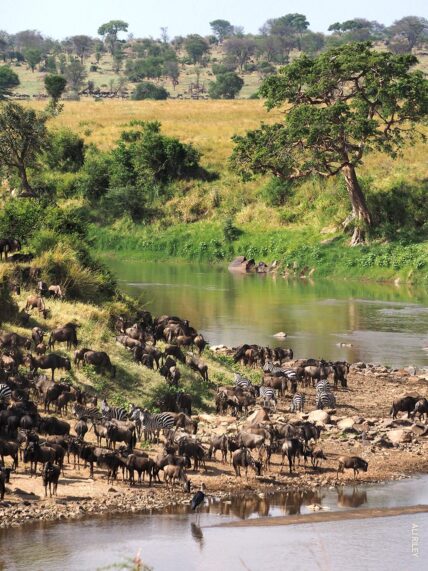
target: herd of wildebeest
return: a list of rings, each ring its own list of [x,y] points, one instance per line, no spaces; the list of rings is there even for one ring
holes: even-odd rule
[[[272,454],[280,454],[280,473],[287,458],[289,472],[295,471],[297,462],[310,458],[313,471],[319,469],[326,456],[319,444],[322,427],[301,415],[288,422],[270,419],[280,399],[284,410],[304,413],[307,389],[315,388],[315,409],[336,409],[336,394],[347,395],[349,363],[310,359],[294,361],[292,349],[244,345],[233,351],[233,362],[262,373],[261,384],[253,383],[244,375],[234,373],[231,385],[217,386],[210,384],[208,367],[201,358],[208,343],[185,319],[166,315],[155,318],[145,309],[129,320],[119,315],[112,326],[112,335],[141,365],[157,371],[173,389],[157,402],[156,413],[131,404],[128,408],[110,406],[104,395],[75,386],[65,379],[55,380],[56,370],[68,371],[83,364],[93,366],[96,372],[116,377],[116,368],[106,352],[79,346],[78,324],[67,323],[49,332],[38,326],[30,328],[26,336],[9,329],[0,331],[0,496],[3,500],[9,478],[24,463],[24,470],[31,478],[40,468],[46,493],[56,494],[57,483],[67,463],[80,470],[81,462],[91,478],[105,471],[109,483],[122,474],[122,479],[136,486],[135,472],[140,485],[147,475],[148,486],[161,482],[160,472],[167,486],[181,485],[190,492],[189,470],[207,469],[206,461],[217,462],[216,453],[220,452],[222,463],[230,462],[238,478],[251,467],[257,475],[273,470]],[[240,429],[200,435],[198,417],[192,414],[192,397],[181,389],[180,381],[184,366],[200,375],[202,382],[211,387],[217,415],[229,414],[244,420]],[[45,316],[47,295],[64,298],[61,286],[49,286],[38,280],[36,294],[28,296],[25,311],[38,310],[41,319]],[[390,411],[394,419],[399,411],[406,411],[409,417],[428,415],[428,400],[409,396],[394,401]],[[368,463],[358,456],[343,456],[338,459],[337,475],[347,469],[353,470],[354,479],[360,470],[367,471]],[[159,453],[151,456],[138,445],[139,441],[161,444]],[[55,352],[57,344],[64,344],[69,356],[65,357]],[[87,439],[90,432],[94,432],[96,443]],[[5,460],[9,456],[12,463],[8,468]]]

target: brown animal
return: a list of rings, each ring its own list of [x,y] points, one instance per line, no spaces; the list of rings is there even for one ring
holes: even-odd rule
[[[358,474],[360,470],[367,472],[368,466],[368,462],[359,457],[355,456],[343,456],[338,459],[339,463],[337,471],[337,480],[339,473],[343,473],[345,469],[352,469],[354,472],[354,480]]]
[[[116,368],[113,366],[107,353],[103,352],[88,351],[84,355],[84,360],[86,364],[94,366],[97,370],[101,371],[108,370],[113,378],[115,378],[116,372]]]
[[[64,369],[67,371],[71,371],[71,364],[69,358],[64,358],[54,353],[51,353],[47,355],[42,355],[38,357],[33,357],[30,353],[25,359],[25,363],[29,366],[31,371],[35,373],[39,369],[51,369],[52,373],[52,381],[54,381],[54,374],[56,369]]]
[[[171,487],[173,487],[174,483],[183,482],[184,484],[187,480],[187,477],[184,471],[183,467],[179,466],[172,465],[168,465],[163,468],[164,474],[164,482]]]
[[[48,289],[48,291],[51,296],[52,297],[60,299],[62,299],[64,298],[64,294],[63,293],[60,285],[50,285]]]
[[[44,299],[40,296],[34,295],[30,295],[29,297],[28,295],[26,302],[25,311],[27,311],[33,309],[37,309],[40,314],[46,319],[48,314],[48,311],[45,304]]]
[[[70,350],[72,345],[76,348],[78,344],[77,335],[77,326],[72,323],[67,323],[67,324],[52,331],[48,342],[48,346],[50,350],[54,349],[55,343],[58,342],[66,342],[67,350]]]

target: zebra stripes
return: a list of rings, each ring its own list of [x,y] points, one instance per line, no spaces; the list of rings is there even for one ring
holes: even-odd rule
[[[336,399],[331,387],[327,379],[323,379],[318,382],[316,386],[316,406],[318,409],[329,408],[336,408]]]
[[[4,384],[0,384],[0,403],[6,403],[6,404],[10,402],[12,394],[12,391],[8,385]]]
[[[276,366],[270,361],[267,361],[263,367],[263,371],[273,376],[285,377],[291,381],[297,379],[297,374],[295,370],[291,368],[284,368]]]
[[[297,412],[295,411],[304,412],[305,399],[305,395],[301,393],[295,393],[293,396],[291,406],[291,412]]]
[[[145,410],[144,411],[139,408],[134,408],[131,414],[131,420],[135,421],[144,431],[145,440],[159,440],[159,434],[161,430],[172,430],[174,427],[175,417],[173,413],[165,412],[152,414]]]
[[[99,421],[104,417],[97,407],[92,407],[88,408],[78,403],[73,406],[73,413],[75,417],[79,420],[83,420],[88,419],[92,421],[92,422]]]
[[[113,419],[122,421],[124,420],[128,420],[128,414],[125,408],[121,407],[111,407],[108,405],[106,400],[103,400],[101,406],[102,417],[106,420],[113,420]]]
[[[251,391],[255,389],[254,388],[250,380],[237,373],[235,373],[234,377],[235,383],[235,387],[240,389],[243,390],[247,390]]]
[[[264,404],[269,406],[272,401],[274,404],[274,408],[276,408],[276,398],[275,389],[263,385],[259,387],[260,393],[260,397],[263,403]]]

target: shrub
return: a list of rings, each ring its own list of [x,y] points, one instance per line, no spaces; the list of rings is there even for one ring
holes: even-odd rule
[[[4,204],[4,208],[0,212],[0,235],[13,237],[18,239],[24,243],[30,239],[33,235],[42,225],[44,216],[44,208],[43,203],[29,199],[20,198],[18,199],[10,199]]]
[[[142,82],[137,85],[133,93],[131,98],[134,100],[144,100],[148,99],[161,100],[165,100],[169,97],[169,93],[164,87],[158,86],[150,82]]]
[[[50,144],[45,156],[47,164],[50,168],[64,172],[76,172],[81,168],[84,162],[85,152],[85,145],[83,140],[75,133],[68,129],[62,129],[50,133]]]
[[[87,150],[84,164],[79,174],[79,178],[77,182],[77,189],[87,198],[91,201],[97,201],[107,193],[109,186],[110,156],[106,153],[102,153],[92,147]]]
[[[280,206],[284,205],[292,194],[293,188],[293,183],[290,181],[283,180],[276,178],[271,178],[263,188],[261,193],[264,200],[269,206]]]
[[[218,75],[215,82],[210,82],[208,90],[209,92],[209,96],[213,99],[234,99],[244,85],[243,79],[233,72],[229,72]]]
[[[233,225],[232,219],[228,218],[225,222],[223,226],[223,235],[226,242],[232,242],[236,240],[242,233],[243,232]]]

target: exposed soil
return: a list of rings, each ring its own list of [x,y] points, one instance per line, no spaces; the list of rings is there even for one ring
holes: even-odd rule
[[[318,443],[327,457],[320,469],[313,469],[310,463],[298,466],[293,474],[289,474],[287,461],[281,474],[280,470],[281,456],[273,454],[271,467],[258,478],[250,468],[247,477],[236,477],[230,464],[222,464],[220,460],[206,461],[206,470],[188,471],[194,490],[204,481],[209,493],[225,497],[244,491],[266,491],[311,488],[336,484],[337,457],[341,455],[358,455],[369,461],[368,473],[360,472],[359,480],[363,482],[376,482],[397,479],[415,474],[428,472],[428,437],[424,435],[425,423],[414,423],[401,418],[392,422],[389,416],[389,410],[393,399],[404,394],[428,395],[428,379],[424,374],[412,375],[405,371],[393,371],[380,367],[359,369],[353,365],[348,378],[349,390],[341,389],[337,390],[337,408],[322,433]],[[107,482],[105,471],[95,468],[95,479],[89,479],[89,468],[74,469],[70,464],[65,464],[65,476],[60,478],[57,497],[45,499],[41,476],[30,477],[28,467],[21,462],[17,471],[11,474],[11,481],[7,488],[5,498],[0,504],[0,527],[17,526],[27,522],[75,518],[95,514],[136,511],[163,507],[176,502],[188,502],[191,496],[181,491],[181,486],[170,491],[162,482],[149,487],[147,481],[141,486],[131,487],[119,477],[112,485]],[[206,446],[211,434],[229,433],[246,422],[245,418],[237,420],[231,416],[199,415],[199,437]],[[279,404],[277,412],[271,415],[272,420],[292,420],[298,417],[287,412],[291,395],[287,395]],[[388,438],[390,431],[404,428],[407,442],[392,445]],[[314,389],[306,389],[306,411],[314,410]],[[335,425],[340,419],[353,417],[354,425],[346,429],[340,429]],[[351,481],[353,477],[352,471],[339,475],[339,483]],[[161,444],[145,449],[153,457],[161,448]],[[92,430],[85,439],[93,442],[94,436]],[[75,422],[71,415],[67,418],[73,426]]]

